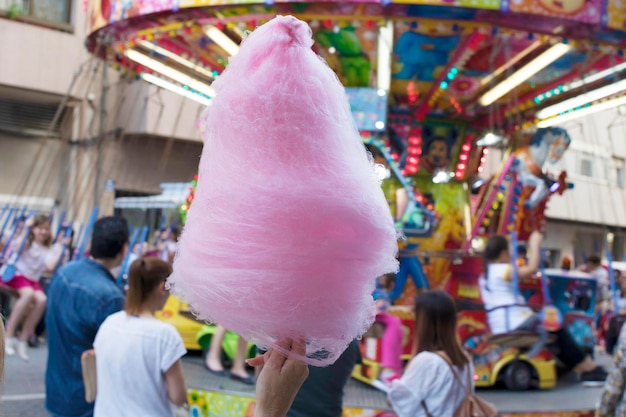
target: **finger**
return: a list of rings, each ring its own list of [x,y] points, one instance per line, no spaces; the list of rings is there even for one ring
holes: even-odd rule
[[[306,356],[306,343],[304,339],[301,338],[299,339],[292,340],[292,346],[291,351],[300,356]]]
[[[280,339],[276,344],[277,349],[272,349],[273,353],[271,358],[266,361],[267,364],[270,364],[278,369],[281,369],[287,359],[287,354],[290,350],[291,344],[291,339]]]
[[[250,361],[247,360],[246,363],[252,362],[250,365],[254,367],[259,366],[266,364],[269,360],[272,354],[273,349],[270,349],[261,355],[257,355],[257,357],[250,359]]]
[[[265,355],[262,355],[246,360],[246,363],[251,366],[254,367],[263,366],[265,363],[265,359],[266,361]]]
[[[291,348],[292,340],[289,338],[283,338],[285,339],[280,339],[276,342],[276,346],[281,348],[281,349],[285,351],[289,351]]]

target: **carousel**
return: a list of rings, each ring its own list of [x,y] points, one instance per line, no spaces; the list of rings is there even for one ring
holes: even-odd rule
[[[315,52],[325,59],[346,88],[357,127],[380,168],[381,180],[397,226],[407,237],[400,243],[401,267],[390,295],[400,317],[416,292],[426,288],[445,288],[461,302],[480,302],[476,280],[480,272],[476,255],[485,234],[514,232],[524,241],[531,230],[542,227],[547,202],[572,187],[565,172],[548,173],[544,165],[557,163],[571,142],[565,124],[580,117],[626,104],[626,64],[623,57],[626,46],[626,6],[618,0],[470,0],[332,1],[316,2],[200,0],[101,0],[88,2],[89,35],[86,44],[90,52],[110,64],[121,76],[150,83],[208,106],[215,93],[210,84],[218,78],[249,32],[278,14],[293,15],[307,22],[313,30]],[[532,390],[513,394],[495,389],[480,393],[496,404],[505,416],[591,416],[600,391],[580,388],[574,381],[556,381],[555,375],[546,370]],[[199,383],[190,390],[193,416],[244,416],[252,410],[253,390],[204,373],[201,360],[188,362],[186,372],[198,374]],[[384,394],[353,380],[347,387],[344,416],[390,416]],[[588,315],[580,313],[569,321],[565,325],[581,328],[581,343],[588,343]],[[469,312],[465,317],[468,340],[475,336],[482,320]],[[501,382],[490,367],[485,376],[476,374],[481,386],[492,387]],[[490,154],[500,160],[493,176],[482,175]],[[371,378],[376,358],[368,358],[370,370],[360,371],[361,381]],[[547,302],[551,289],[544,286],[543,303]],[[186,211],[194,195],[181,208]]]

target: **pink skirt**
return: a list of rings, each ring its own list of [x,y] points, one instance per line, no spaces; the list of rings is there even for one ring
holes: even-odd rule
[[[30,287],[35,291],[39,291],[43,292],[43,291],[38,282],[33,281],[24,276],[20,275],[15,275],[11,280],[5,283],[7,286],[19,291],[22,288]]]

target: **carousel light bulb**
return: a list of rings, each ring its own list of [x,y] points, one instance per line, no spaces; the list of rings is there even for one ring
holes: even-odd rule
[[[544,119],[578,107],[610,96],[622,92],[626,89],[626,80],[621,80],[621,81],[581,94],[571,99],[566,100],[554,105],[545,108],[536,113],[537,118]]]
[[[206,26],[205,31],[206,35],[214,42],[218,45],[226,52],[231,56],[233,56],[237,54],[239,50],[239,46],[234,41],[218,28],[214,26]]]
[[[599,103],[583,108],[580,110],[573,111],[554,117],[542,120],[536,124],[539,129],[556,125],[580,118],[581,117],[607,110],[626,104],[626,95],[618,98]]]
[[[214,89],[207,84],[195,79],[184,73],[162,63],[144,54],[133,49],[129,49],[125,53],[129,59],[136,62],[141,65],[187,86],[191,89],[200,92],[212,98],[215,94]]]
[[[204,68],[199,64],[195,63],[176,54],[151,42],[141,40],[137,43],[141,46],[154,52],[158,54],[166,57],[180,64],[197,72],[210,78],[214,78],[215,76],[213,72],[208,70]]]
[[[211,104],[211,99],[201,96],[190,91],[186,90],[182,87],[169,82],[161,78],[155,76],[151,74],[144,73],[140,75],[144,80],[152,84],[170,91],[195,101],[199,103],[207,106]]]
[[[446,183],[450,181],[451,176],[448,172],[442,171],[438,171],[435,175],[432,180],[432,182],[437,184],[442,183]]]
[[[503,136],[490,132],[486,134],[480,139],[476,142],[476,145],[482,147],[493,146],[498,144],[504,139]]]
[[[482,106],[488,106],[540,71],[564,55],[572,49],[571,44],[557,43],[542,53],[517,71],[480,97],[479,102]]]
[[[567,91],[584,86],[585,84],[589,84],[606,78],[621,71],[626,70],[626,61],[613,67],[607,69],[585,77],[583,79],[575,81],[566,85],[559,86],[560,91]]]

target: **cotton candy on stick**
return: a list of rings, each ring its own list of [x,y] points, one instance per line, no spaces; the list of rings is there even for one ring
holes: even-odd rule
[[[285,338],[304,338],[307,343],[306,361],[313,365],[324,366],[333,363],[351,340],[361,335],[372,323],[375,313],[372,291],[375,277],[396,270],[396,234],[389,208],[353,120],[344,89],[331,69],[311,49],[313,41],[310,27],[292,16],[279,16],[255,30],[242,44],[224,72],[213,84],[217,94],[201,120],[205,139],[194,203],[190,208],[170,281],[173,292],[190,303],[200,318],[215,322],[263,346],[278,348],[275,341]]]

